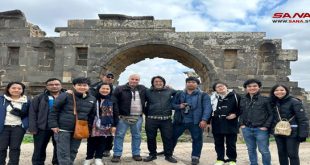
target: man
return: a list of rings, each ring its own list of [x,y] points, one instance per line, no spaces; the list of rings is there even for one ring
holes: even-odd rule
[[[269,101],[267,97],[262,96],[260,93],[260,89],[262,84],[259,80],[255,79],[249,79],[244,82],[243,86],[246,91],[246,95],[241,98],[240,105],[241,115],[239,120],[239,124],[242,130],[243,135],[248,149],[248,153],[251,165],[258,165],[257,154],[257,145],[259,150],[262,155],[262,159],[263,165],[271,165],[271,157],[269,149],[269,131],[273,118],[272,114],[272,110],[269,105]]]
[[[209,120],[212,111],[210,97],[206,94],[199,90],[198,86],[200,82],[198,78],[192,77],[187,77],[186,80],[186,89],[180,93],[175,96],[173,103],[173,107],[175,110],[175,115],[181,117],[178,123],[174,120],[173,129],[173,144],[175,148],[178,138],[184,133],[187,128],[190,132],[192,140],[192,150],[191,159],[192,165],[196,165],[199,164],[199,160],[203,144],[203,130],[207,125],[207,121]]]
[[[98,89],[101,85],[101,84],[105,83],[113,85],[114,80],[114,76],[113,73],[109,72],[103,72],[100,76],[101,81],[98,82],[92,85],[91,84],[90,92],[92,95],[96,97]],[[104,140],[104,150],[103,157],[109,157],[110,155],[110,150],[112,150],[113,144],[113,136],[106,136]],[[114,85],[111,94],[115,88],[115,86]]]
[[[151,88],[146,90],[146,96],[147,104],[145,113],[146,119],[145,127],[147,138],[147,143],[149,151],[149,156],[144,159],[145,162],[148,162],[157,159],[157,154],[156,150],[157,148],[156,141],[157,131],[159,128],[163,142],[165,159],[172,163],[177,163],[176,159],[172,157],[173,144],[171,143],[172,139],[172,134],[173,130],[171,118],[172,112],[172,107],[171,100],[172,102],[172,97],[176,92],[176,91],[165,87],[165,83],[166,83],[164,78],[160,76],[156,76],[152,78],[151,83],[152,84]]]
[[[88,125],[90,128],[95,115],[96,109],[96,98],[92,96],[88,93],[90,81],[88,78],[83,77],[79,77],[72,80],[73,88],[73,94],[67,93],[62,93],[55,101],[54,106],[54,110],[49,114],[48,121],[49,126],[53,130],[56,141],[57,147],[57,155],[58,161],[60,165],[73,165],[75,159],[80,145],[81,143],[81,139],[75,139],[73,136],[75,128],[76,118],[77,116],[78,120],[88,121]],[[75,111],[76,109],[76,115]]]
[[[48,122],[47,122],[49,114],[53,109],[54,100],[58,97],[60,93],[65,92],[62,88],[61,80],[54,78],[50,78],[45,82],[46,88],[43,93],[36,96],[32,101],[29,111],[29,133],[33,134],[34,144],[34,150],[32,158],[32,165],[44,165],[46,157],[46,149],[51,136],[54,148],[52,163],[54,165],[58,164],[57,157],[56,143],[53,135],[53,131],[48,128]]]
[[[115,138],[114,141],[114,149],[113,147],[114,154],[111,160],[113,162],[120,162],[121,154],[122,156],[124,138],[127,130],[130,126],[132,137],[132,158],[136,161],[140,161],[143,159],[140,155],[141,133],[143,119],[142,116],[145,106],[145,93],[146,87],[142,85],[139,85],[140,77],[137,73],[129,76],[129,82],[124,85],[116,87],[113,94],[114,107],[113,108],[115,114],[118,118]]]
[[[99,86],[103,83],[105,83],[112,84],[113,86],[114,80],[114,74],[111,72],[102,72],[102,74],[100,76],[101,81],[99,81],[95,83],[90,86],[90,93],[91,91],[93,95],[94,93],[98,87]],[[115,89],[114,85],[113,88],[114,89]]]

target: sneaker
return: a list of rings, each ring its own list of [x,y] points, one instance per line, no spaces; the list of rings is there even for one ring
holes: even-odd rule
[[[132,158],[136,161],[142,161],[142,157],[139,155],[133,155],[133,157]]]
[[[91,164],[93,160],[91,159],[86,159],[83,164],[84,165],[91,165]]]
[[[104,150],[103,157],[110,157],[110,155],[111,155],[109,150],[105,151]]]
[[[171,163],[177,163],[177,160],[171,156],[166,156],[165,159],[166,160]]]
[[[111,162],[116,163],[120,162],[121,160],[120,161],[121,156],[113,156],[111,160]]]
[[[224,165],[225,163],[225,162],[221,160],[217,160],[214,165]]]
[[[192,158],[191,164],[194,165],[198,165],[199,163],[199,158]]]
[[[103,159],[98,159],[100,158],[96,159],[95,160],[95,165],[103,165],[102,160]]]
[[[227,164],[232,165],[236,165],[236,162],[234,161],[229,161],[229,163]]]
[[[158,158],[155,156],[151,156],[151,155],[143,159],[144,162],[149,162],[154,160]]]

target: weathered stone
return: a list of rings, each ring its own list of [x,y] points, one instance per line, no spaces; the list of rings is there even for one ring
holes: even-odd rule
[[[292,86],[297,92],[302,90],[294,82],[290,82],[287,77],[290,73],[289,63],[297,59],[297,50],[281,50],[281,39],[265,39],[266,34],[261,32],[176,32],[171,20],[156,20],[151,16],[134,17],[123,15],[105,15],[99,14],[99,19],[88,19],[68,20],[68,27],[58,27],[54,30],[60,33],[60,37],[45,37],[45,33],[37,26],[27,22],[21,11],[4,13],[0,13],[0,27],[5,27],[0,32],[0,70],[6,71],[0,73],[0,83],[4,84],[12,80],[32,82],[43,82],[49,77],[57,77],[68,83],[76,76],[88,76],[93,80],[97,80],[100,72],[108,70],[114,73],[116,78],[124,71],[127,66],[148,58],[159,57],[163,58],[174,59],[195,70],[202,80],[202,88],[209,91],[213,82],[219,80],[226,81],[230,87],[242,92],[242,83],[249,78],[257,78],[263,81],[264,87],[263,91],[267,93],[271,86],[280,81]],[[19,65],[15,66],[8,65],[8,47],[19,47]],[[79,48],[85,48],[87,51],[85,55],[87,62],[86,67],[76,62],[81,58],[77,53]],[[42,64],[48,66],[50,61],[46,60],[55,60],[49,70],[42,68]],[[43,42],[50,42],[53,47],[41,47]],[[41,55],[50,57],[39,57]],[[11,26],[15,28],[7,28]]]
[[[284,49],[286,50],[282,50],[279,55],[278,58],[278,60],[291,61],[297,61],[298,57],[298,51],[296,50],[292,50]]]

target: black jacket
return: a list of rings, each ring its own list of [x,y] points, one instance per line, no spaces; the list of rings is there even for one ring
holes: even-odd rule
[[[58,128],[69,131],[74,131],[75,123],[75,117],[73,109],[73,98],[71,94],[65,93],[63,93],[56,98],[53,111],[49,113],[48,123],[50,128]],[[89,121],[88,123],[90,127],[96,112],[96,98],[88,94],[84,99],[83,97],[78,94],[75,93],[76,99],[76,105],[78,117],[79,120],[84,120]]]
[[[272,105],[274,117],[273,124],[273,131],[276,124],[280,120],[277,111],[276,107],[278,107],[281,118],[283,119],[283,118],[288,120],[292,118],[290,122],[292,129],[291,137],[302,137],[300,138],[308,137],[309,131],[309,120],[307,116],[306,111],[303,107],[302,102],[297,99],[291,96],[288,96],[280,100],[274,100],[271,105]]]
[[[128,84],[127,82],[127,84],[120,86],[116,87],[116,88],[113,93],[112,98],[113,104],[114,102],[113,109],[115,116],[117,119],[119,115],[128,116],[130,115],[130,111],[132,95],[131,90],[132,92],[132,90]],[[145,109],[145,104],[146,100],[145,95],[146,87],[142,85],[138,85],[134,90],[135,92],[139,92],[140,99],[141,99],[142,110],[144,113]],[[118,122],[117,120],[116,123]]]
[[[212,128],[212,133],[215,134],[233,134],[231,133],[237,134],[238,132],[238,117],[240,114],[240,110],[239,106],[240,100],[240,96],[234,92],[230,92],[225,98],[215,98],[218,100],[216,109],[213,113],[211,120]],[[226,119],[226,117],[231,114],[236,114],[237,118],[230,120]]]
[[[152,88],[146,90],[146,101],[147,101],[145,113],[146,116],[171,116],[172,114],[172,97],[175,95],[176,91],[172,89],[166,88],[160,89],[156,89]]]
[[[48,100],[48,96],[50,96],[50,94],[48,90],[45,90],[44,92],[34,97],[30,105],[29,114],[29,131],[32,132],[37,132],[39,128],[39,130],[49,130],[48,123],[48,115],[51,110],[50,111]],[[63,89],[60,91],[62,93],[66,91]]]
[[[240,106],[241,114],[239,119],[239,123],[240,125],[244,125],[248,127],[265,127],[270,128],[272,123],[273,118],[273,114],[272,109],[270,105],[270,101],[268,97],[263,96],[258,93],[251,98],[249,94],[247,94],[241,97]]]

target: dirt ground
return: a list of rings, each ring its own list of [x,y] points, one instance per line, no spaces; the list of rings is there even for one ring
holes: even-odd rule
[[[157,160],[148,163],[140,162],[136,162],[132,160],[131,155],[130,143],[124,143],[124,150],[121,163],[113,163],[109,160],[112,158],[102,158],[105,165],[119,164],[122,165],[142,165],[146,164],[153,165],[171,165],[174,163],[169,163],[164,160],[164,156],[158,156]],[[190,165],[191,143],[178,143],[174,155],[178,159],[178,163],[174,165]],[[216,154],[214,148],[214,144],[210,143],[204,143],[202,154],[200,160],[200,165],[212,165],[216,160]],[[20,164],[23,165],[31,164],[31,158],[33,151],[33,143],[27,144],[22,144],[21,155],[21,159]],[[310,143],[302,143],[300,147],[300,153],[301,165],[310,165]],[[237,144],[237,150],[238,154],[237,163],[239,165],[249,165],[247,152],[245,144]],[[75,161],[75,164],[78,165],[82,164],[86,154],[86,144],[84,141],[79,148],[79,152]],[[272,165],[277,165],[279,164],[278,160],[276,144],[273,142],[270,146],[272,157]],[[49,144],[47,153],[47,157],[46,164],[49,165],[51,164],[52,149],[52,145]],[[145,157],[148,156],[148,152],[147,147],[144,141],[141,146],[141,156]],[[162,145],[160,142],[158,145],[158,151],[162,151]],[[261,159],[259,159],[259,164],[261,164]]]

